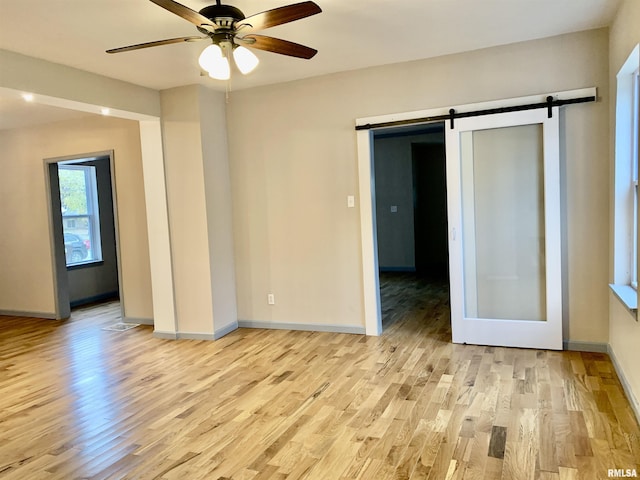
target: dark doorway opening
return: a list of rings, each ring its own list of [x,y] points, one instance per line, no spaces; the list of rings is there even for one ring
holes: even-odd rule
[[[408,315],[420,315],[428,305],[434,302],[448,302],[449,271],[446,184],[445,132],[444,122],[424,125],[408,126],[378,131],[373,136],[375,189],[377,253],[378,257],[382,319],[383,328]]]
[[[422,277],[448,281],[448,258],[447,215],[446,186],[446,164],[444,147],[443,143],[412,143],[414,217],[415,265],[416,273]]]
[[[89,304],[119,299],[119,285],[115,198],[113,186],[112,152],[47,160],[51,208],[52,239],[56,277],[56,315],[60,318],[68,318],[71,308]]]

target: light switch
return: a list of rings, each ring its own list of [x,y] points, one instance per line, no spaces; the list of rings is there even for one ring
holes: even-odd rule
[[[347,198],[347,205],[350,209],[351,208],[355,207],[355,198],[353,195],[349,195]]]
[[[392,205],[390,208],[391,213],[397,213],[398,209],[399,208],[395,205]]]

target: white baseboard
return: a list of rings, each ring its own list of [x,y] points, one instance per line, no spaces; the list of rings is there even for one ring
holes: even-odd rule
[[[625,393],[639,424],[640,424],[640,405],[631,388],[610,344],[598,342],[563,341],[563,346],[564,350],[586,352],[607,353],[609,356]]]
[[[337,333],[358,334],[364,335],[366,331],[364,326],[346,325],[318,324],[287,323],[277,322],[272,322],[249,320],[238,320],[238,327],[243,328],[275,329],[284,330],[292,330],[311,331]]]
[[[586,352],[604,353],[608,353],[609,349],[609,345],[607,343],[599,342],[590,342],[580,341],[564,340],[563,343],[563,350]]]
[[[160,339],[163,339],[174,340],[178,339],[178,334],[175,332],[166,332],[155,330],[154,329],[153,336]]]
[[[127,317],[123,317],[123,323],[133,323],[143,325],[148,325],[153,326],[155,321],[151,318],[143,318]]]
[[[607,354],[608,353],[610,357],[615,370],[618,377],[621,383],[628,400],[639,424],[640,424],[640,404],[638,400],[635,396],[632,390],[630,385],[627,380],[623,370],[617,359],[616,355],[610,345],[606,345],[608,346]]]
[[[175,340],[181,339],[198,340],[216,340],[213,334],[194,333],[176,332],[170,332],[154,331],[153,334],[154,337],[162,339]]]
[[[238,323],[239,322],[235,321],[230,324],[214,332],[214,339],[219,339],[237,329],[238,329]]]
[[[215,334],[202,333],[188,332],[179,332],[175,335],[177,335],[177,339],[198,340],[206,340],[211,341],[216,339]]]
[[[39,312],[26,311],[6,310],[0,310],[0,315],[4,316],[27,317],[33,318],[52,319],[54,320],[57,319],[55,313]]]
[[[325,324],[311,324],[291,323],[239,320],[211,334],[205,333],[179,332],[172,332],[154,331],[153,336],[157,338],[174,340],[179,339],[212,340],[216,340],[239,328],[250,328],[267,329],[290,330],[309,331],[352,334],[359,334],[364,335],[366,332],[364,326],[337,325]]]
[[[203,340],[216,340],[239,328],[237,322],[232,322],[232,323],[213,333],[178,332],[172,332],[154,331],[153,336],[157,338],[175,340],[180,339]]]

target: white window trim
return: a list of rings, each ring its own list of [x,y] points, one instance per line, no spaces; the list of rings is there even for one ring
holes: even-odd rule
[[[637,321],[638,292],[637,285],[638,261],[637,257],[638,229],[638,194],[637,190],[638,152],[638,120],[637,116],[638,104],[638,72],[640,65],[640,43],[633,50],[618,73],[617,78],[615,120],[615,164],[614,187],[614,275],[613,282],[610,286],[612,290],[621,301],[633,314]]]
[[[90,240],[92,247],[92,256],[77,262],[71,262],[67,259],[66,268],[75,268],[103,262],[101,244],[102,242],[100,228],[99,211],[99,207],[97,195],[97,186],[96,167],[91,165],[85,165],[77,161],[72,162],[59,162],[59,169],[76,170],[83,172],[85,180],[85,190],[87,206],[87,211],[84,213],[69,215],[62,214],[63,221],[70,218],[86,218],[89,224]]]

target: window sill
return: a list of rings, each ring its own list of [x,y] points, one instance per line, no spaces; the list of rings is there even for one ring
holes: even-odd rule
[[[637,304],[638,298],[638,293],[632,286],[628,285],[620,285],[610,284],[609,287],[617,297],[627,308],[632,314],[636,315],[638,308]]]
[[[81,263],[72,264],[67,266],[67,271],[76,270],[80,269],[93,267],[105,265],[103,260],[99,260],[97,261],[89,261]]]

